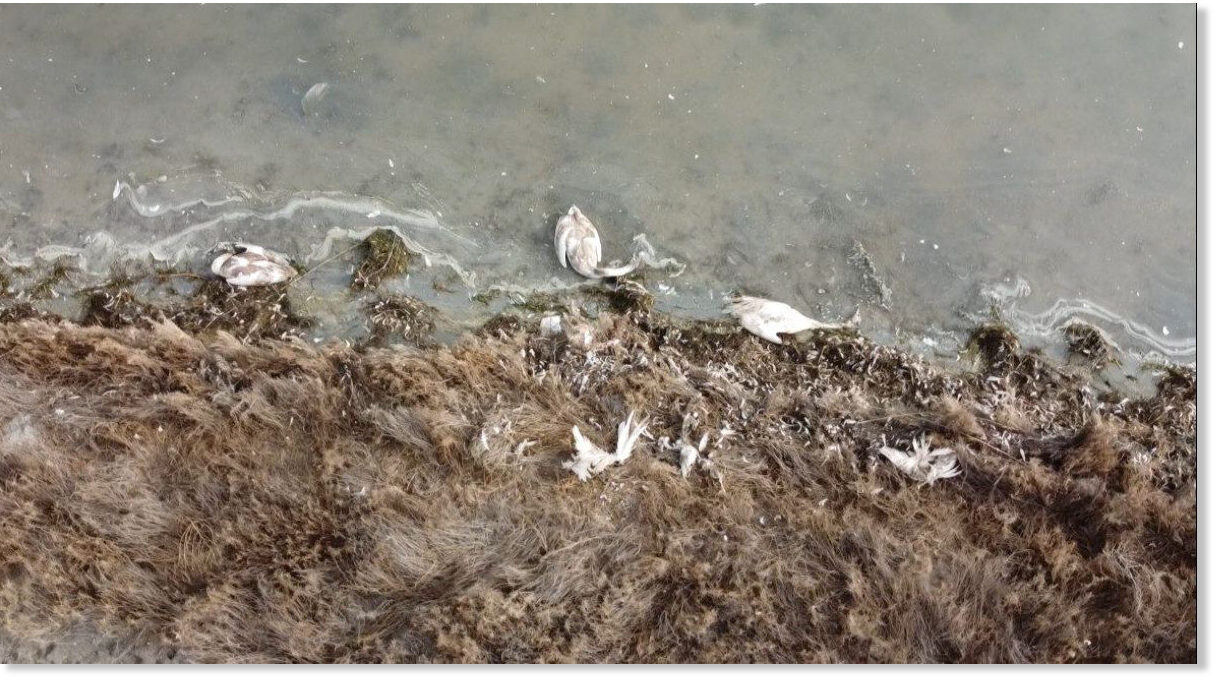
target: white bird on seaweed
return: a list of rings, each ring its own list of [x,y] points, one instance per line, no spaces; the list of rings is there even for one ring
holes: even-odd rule
[[[766,299],[740,295],[736,295],[730,301],[727,309],[730,314],[737,318],[746,330],[768,341],[778,344],[783,344],[779,334],[794,334],[808,330],[825,329],[836,329],[846,327],[856,322],[855,317],[851,322],[834,324],[822,322],[809,318],[787,304]]]
[[[957,476],[961,471],[958,465],[956,455],[951,448],[934,449],[928,444],[925,436],[920,436],[912,441],[913,455],[892,447],[882,446],[879,452],[910,477],[932,486],[936,480]]]
[[[213,273],[224,278],[229,284],[241,287],[270,285],[283,282],[297,275],[296,271],[285,256],[256,245],[244,244],[235,244],[235,252],[221,254],[210,264]]]
[[[607,267],[599,267],[599,262],[602,256],[602,248],[599,235],[593,223],[574,205],[557,222],[554,237],[554,246],[558,260],[562,267],[571,268],[580,275],[593,279],[623,276],[635,270],[639,263],[635,256],[629,263],[621,265],[615,263]]]
[[[582,481],[586,481],[609,466],[622,463],[630,457],[639,439],[646,431],[647,421],[634,422],[634,413],[630,412],[628,418],[619,424],[615,454],[610,454],[582,435],[576,424],[572,429],[576,453],[575,458],[562,464],[563,468],[571,470]]]

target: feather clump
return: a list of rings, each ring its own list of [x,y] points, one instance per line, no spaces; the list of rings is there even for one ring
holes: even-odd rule
[[[924,436],[920,436],[912,441],[913,453],[909,453],[884,445],[878,451],[907,475],[923,483],[931,485],[937,480],[956,476],[960,473],[955,452],[950,448],[933,449]]]
[[[634,413],[630,412],[628,418],[619,424],[615,454],[608,453],[581,434],[576,425],[572,430],[576,452],[575,458],[562,464],[563,468],[571,470],[581,481],[585,481],[612,465],[622,463],[630,457],[641,435],[645,433],[647,425],[646,421],[634,422]]]

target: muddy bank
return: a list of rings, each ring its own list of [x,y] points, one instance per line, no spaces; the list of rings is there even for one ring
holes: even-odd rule
[[[401,298],[380,305],[385,328],[358,341],[315,344],[298,338],[299,316],[268,288],[241,294],[206,289],[161,307],[102,288],[78,325],[10,300],[0,325],[0,618],[6,661],[52,658],[46,648],[84,623],[102,635],[154,644],[143,656],[191,662],[529,662],[1196,662],[1195,372],[1164,368],[1153,397],[1132,399],[1095,387],[1081,365],[1058,366],[1020,348],[1015,337],[997,325],[975,331],[970,361],[949,369],[846,332],[819,333],[782,346],[764,342],[727,323],[688,323],[654,312],[637,287],[601,292],[596,304],[537,298],[446,347],[429,341],[433,310]],[[583,482],[563,465],[574,459],[573,427],[607,451],[630,413],[647,427],[632,455]],[[960,474],[924,485],[894,466],[880,449],[914,450],[914,442],[954,452]],[[1076,332],[1077,352],[1105,358],[1096,336]],[[699,461],[680,470],[686,446],[695,448]],[[555,309],[561,325],[540,320]]]

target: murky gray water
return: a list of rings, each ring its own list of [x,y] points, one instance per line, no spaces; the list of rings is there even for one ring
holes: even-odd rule
[[[78,251],[99,271],[117,254],[151,254],[204,266],[203,250],[217,241],[241,237],[319,262],[374,225],[394,226],[430,255],[431,268],[398,285],[448,308],[475,314],[471,293],[496,285],[527,290],[579,282],[553,258],[550,233],[557,212],[576,202],[599,225],[607,258],[627,258],[634,234],[645,233],[657,252],[687,263],[683,275],[655,274],[650,281],[668,307],[708,314],[727,290],[741,289],[783,300],[825,320],[845,319],[858,307],[871,333],[948,349],[994,304],[1023,332],[1049,342],[1073,316],[1098,323],[1125,348],[1188,362],[1196,360],[1196,26],[1193,6],[810,7],[748,6],[486,7],[0,7],[0,235],[8,260]],[[300,99],[318,82],[329,87],[305,112]]]

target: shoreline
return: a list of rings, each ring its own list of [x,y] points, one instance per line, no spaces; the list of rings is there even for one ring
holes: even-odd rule
[[[728,322],[688,322],[655,311],[626,289],[603,297],[597,318],[565,308],[559,333],[541,330],[539,317],[500,315],[452,344],[404,343],[414,326],[361,346],[269,339],[291,309],[214,328],[187,300],[158,323],[132,316],[111,297],[110,328],[11,316],[0,322],[4,484],[0,543],[12,557],[4,565],[5,633],[33,639],[79,617],[110,634],[152,635],[185,662],[453,661],[458,662],[1194,662],[1196,657],[1196,372],[1169,367],[1151,396],[1131,399],[1097,387],[1083,371],[1025,352],[1007,329],[988,324],[973,334],[976,363],[948,369],[850,332],[817,332],[783,345],[768,344]],[[574,425],[596,446],[611,450],[617,425],[633,415],[647,427],[633,454],[582,482],[571,470]],[[960,474],[925,485],[893,465],[880,448],[910,451],[916,441],[955,454]],[[679,447],[696,446],[701,460],[682,475]]]

